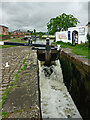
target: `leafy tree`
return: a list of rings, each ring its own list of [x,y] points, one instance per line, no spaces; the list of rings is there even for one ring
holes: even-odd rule
[[[34,29],[34,35],[36,35],[36,29]]]
[[[30,30],[27,30],[27,32],[30,32]]]
[[[87,35],[87,40],[88,38],[89,47],[90,49],[90,36],[88,32]]]
[[[90,24],[90,21],[87,23]]]
[[[34,28],[34,33],[36,33],[36,30]]]
[[[11,36],[11,32],[9,32],[9,36]]]
[[[29,35],[29,33],[25,33],[25,35]]]
[[[27,30],[28,33],[31,33],[32,36],[33,32],[34,31]]]
[[[49,34],[54,34],[57,30],[57,28],[58,26],[60,31],[61,29],[62,27],[64,31],[65,30],[66,30],[70,27],[76,27],[77,23],[80,23],[77,18],[76,19],[73,15],[69,14],[71,15],[68,15],[64,13],[63,14],[58,16],[55,18],[51,18],[49,22],[47,23],[47,27]]]
[[[33,31],[30,31],[31,35],[33,34]]]

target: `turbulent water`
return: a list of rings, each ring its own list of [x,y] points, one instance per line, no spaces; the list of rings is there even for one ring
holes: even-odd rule
[[[63,77],[62,72],[59,61],[58,59],[56,62],[55,60],[55,65],[52,65],[48,67],[43,65],[41,67],[41,63],[42,62],[38,61],[39,65],[39,77],[40,83],[39,81],[40,85],[41,99],[41,108],[42,118],[81,118],[81,117],[71,97],[68,92],[66,87],[65,86],[63,82]]]

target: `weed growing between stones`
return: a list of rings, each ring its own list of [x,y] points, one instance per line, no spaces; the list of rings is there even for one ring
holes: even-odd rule
[[[2,118],[6,118],[5,117],[7,114],[7,112],[3,112],[1,113],[0,111],[0,116],[2,116]]]
[[[23,68],[23,71],[26,69],[27,65],[26,63]]]
[[[23,63],[24,65],[26,61],[26,57],[23,61]]]
[[[22,72],[20,71],[24,71],[26,69],[27,65],[25,62],[26,62],[26,57],[23,61],[24,67],[22,69],[18,70],[16,74],[15,75],[15,81],[9,84],[11,85],[8,87],[3,95],[2,100],[0,103],[0,111],[3,110],[2,109],[3,103],[4,105],[6,98],[7,100],[7,96],[11,89],[14,88],[18,80],[19,76],[18,74]],[[0,113],[0,116],[2,116],[2,118],[5,118],[7,114],[7,112],[1,112]]]

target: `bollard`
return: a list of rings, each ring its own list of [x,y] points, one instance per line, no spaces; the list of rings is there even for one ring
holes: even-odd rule
[[[48,38],[46,38],[46,45],[50,45],[49,44],[50,39]]]
[[[30,45],[30,38],[28,38],[28,45]]]
[[[32,43],[32,37],[31,39],[31,45]]]
[[[46,65],[49,65],[51,61],[51,56],[50,52],[51,48],[49,45],[49,40],[51,39],[47,38],[46,41],[46,48],[45,55],[45,59]]]
[[[32,38],[28,38],[28,45],[31,45],[32,43]]]

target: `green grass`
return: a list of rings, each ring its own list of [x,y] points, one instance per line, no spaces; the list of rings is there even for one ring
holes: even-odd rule
[[[25,41],[21,41],[21,38],[16,38],[14,39],[8,39],[8,42],[13,42],[24,43],[28,43]],[[17,47],[14,45],[3,45],[1,46],[0,47],[0,48],[4,48],[13,47]]]
[[[16,74],[15,75],[15,81],[9,84],[12,85],[10,87],[6,89],[5,93],[3,94],[2,101],[0,103],[0,110],[1,110],[3,105],[5,102],[7,98],[7,96],[11,89],[14,88],[19,78],[19,75],[18,74],[22,72],[20,71],[24,71],[26,69],[27,65],[26,62],[25,64],[26,59],[23,60],[24,67],[22,69],[18,70]],[[8,114],[5,112],[0,112],[0,116],[2,116],[2,118],[6,118],[4,117]]]
[[[4,37],[6,35],[0,34],[1,37]]]
[[[11,42],[24,43],[28,43],[25,41],[21,41],[22,38],[17,38],[13,39],[7,39],[8,41],[6,42]],[[17,47],[14,45],[3,45],[1,46],[0,47],[1,48],[6,48],[13,47]],[[46,39],[42,39],[40,40],[46,41]],[[50,39],[51,42],[53,42],[53,39]],[[5,40],[4,39],[4,41],[5,41]]]
[[[7,113],[8,112],[0,112],[0,117],[1,115],[3,119],[6,117]]]
[[[54,44],[61,45],[62,48],[70,48],[74,54],[75,53],[77,55],[86,56],[86,58],[90,59],[90,57],[88,53],[90,53],[90,48],[88,48],[89,43],[88,45],[88,43],[79,44],[75,46],[74,46],[70,43],[66,43],[58,41],[59,42],[57,42]]]
[[[26,57],[23,61],[23,63],[24,65],[26,61]]]
[[[27,65],[26,63],[23,68],[23,71],[26,69]]]

